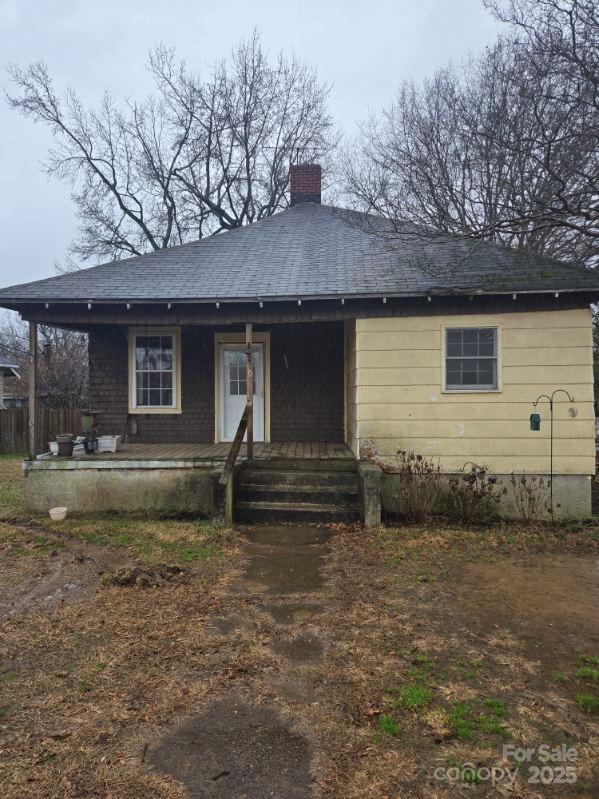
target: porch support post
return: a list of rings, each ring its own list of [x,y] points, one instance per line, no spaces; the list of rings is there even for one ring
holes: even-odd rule
[[[35,460],[36,454],[36,423],[37,409],[36,405],[37,385],[37,322],[29,322],[29,359],[28,382],[29,395],[28,402],[28,455],[30,460]]]
[[[246,326],[246,340],[247,354],[246,377],[247,403],[249,407],[247,431],[247,459],[252,461],[254,452],[253,443],[254,445],[253,426],[253,397],[254,393],[253,372],[252,339],[253,325],[249,322]]]

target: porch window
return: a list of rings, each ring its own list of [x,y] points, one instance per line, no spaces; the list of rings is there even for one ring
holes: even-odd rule
[[[129,366],[130,382],[130,412],[145,413],[159,413],[178,412],[180,408],[179,372],[180,350],[178,330],[158,328],[154,329],[140,329],[130,331],[130,362]]]
[[[445,390],[468,391],[490,391],[498,389],[498,329],[493,326],[483,328],[450,328],[445,330]]]

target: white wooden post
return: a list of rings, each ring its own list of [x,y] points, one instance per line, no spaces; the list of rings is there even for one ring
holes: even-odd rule
[[[247,354],[246,379],[247,403],[249,407],[247,433],[247,459],[252,461],[253,457],[253,395],[254,393],[252,343],[252,334],[253,326],[249,322],[246,326],[246,342]]]

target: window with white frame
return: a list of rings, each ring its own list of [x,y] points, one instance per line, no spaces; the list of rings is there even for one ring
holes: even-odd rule
[[[498,329],[492,326],[484,328],[449,328],[445,330],[445,390],[498,390]]]
[[[130,332],[130,393],[132,410],[148,412],[173,411],[179,408],[178,374],[179,354],[179,331],[158,329],[138,329]]]

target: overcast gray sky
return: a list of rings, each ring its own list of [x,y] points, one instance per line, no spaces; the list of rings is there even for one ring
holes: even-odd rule
[[[106,88],[117,98],[138,97],[150,91],[153,83],[146,69],[147,51],[158,42],[176,46],[178,55],[198,69],[229,54],[233,44],[250,34],[255,26],[261,33],[264,46],[273,54],[281,50],[294,53],[317,67],[321,79],[333,85],[329,103],[334,119],[350,136],[357,121],[390,102],[401,79],[423,77],[450,59],[459,60],[493,42],[500,28],[482,5],[482,0],[257,0],[93,0],[0,0],[0,84],[10,90],[6,67],[12,61],[22,65],[40,59],[47,63],[58,91],[70,84],[86,102],[97,102]],[[4,99],[0,97],[0,227],[3,243],[0,265],[0,287],[54,275],[54,262],[63,260],[77,229],[68,185],[46,177],[40,168],[52,139],[49,131],[10,110]]]

